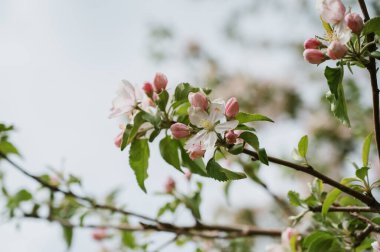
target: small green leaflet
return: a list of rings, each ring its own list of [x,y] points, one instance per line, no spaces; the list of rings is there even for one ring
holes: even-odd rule
[[[147,172],[148,166],[149,155],[150,155],[149,149],[148,140],[144,139],[137,139],[132,142],[129,155],[129,162],[132,169],[134,170],[137,182],[141,189],[145,192],[146,192],[146,190],[144,182],[148,176]]]
[[[366,167],[368,166],[369,155],[371,142],[372,141],[373,133],[370,133],[365,139],[363,143],[362,150],[362,158],[363,166]]]
[[[299,155],[305,159],[306,159],[307,152],[308,148],[308,136],[306,135],[304,136],[300,139],[300,140],[298,144],[298,151]]]
[[[369,34],[370,33],[374,33],[379,36],[380,36],[380,17],[374,17],[366,22],[363,29],[362,34],[365,35]]]
[[[324,74],[327,80],[328,85],[330,90],[326,95],[327,100],[329,101],[331,110],[336,118],[340,120],[346,126],[350,127],[350,123],[348,115],[343,86],[342,82],[343,80],[343,76],[344,72],[342,67],[335,68],[331,68],[326,66]]]
[[[294,191],[289,191],[288,194],[288,198],[291,204],[297,207],[302,205],[302,201],[301,201],[299,193]]]
[[[178,147],[177,140],[172,139],[168,136],[167,136],[161,140],[159,146],[161,155],[165,161],[177,169],[181,171],[180,165],[180,161],[178,153]]]
[[[257,137],[254,133],[248,132],[244,132],[239,135],[239,138],[243,139],[244,141],[250,145],[256,150],[260,149],[259,148],[259,141]]]
[[[214,158],[211,158],[207,164],[206,168],[208,176],[216,180],[221,181],[236,180],[246,178],[246,176],[244,173],[234,172],[226,169],[221,166],[220,166],[218,162],[216,162]]]
[[[263,121],[274,122],[273,120],[263,115],[259,114],[252,114],[243,112],[239,112],[236,116],[236,120],[240,121],[238,122],[240,123],[244,123],[256,121]]]
[[[176,88],[174,93],[174,97],[176,101],[187,100],[189,92],[196,92],[200,89],[192,86],[188,83],[180,83]]]
[[[67,248],[70,248],[72,244],[73,236],[73,228],[71,227],[63,226],[62,224],[62,229],[65,242],[66,242]]]

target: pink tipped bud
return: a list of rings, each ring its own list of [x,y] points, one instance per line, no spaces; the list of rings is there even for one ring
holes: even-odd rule
[[[124,130],[126,129],[122,129],[122,130],[116,137],[114,141],[115,146],[119,148],[121,147],[123,138]]]
[[[322,19],[328,23],[335,25],[341,22],[344,18],[346,10],[344,5],[341,0],[319,0],[317,6],[320,12]]]
[[[306,49],[303,54],[305,60],[312,64],[318,64],[322,63],[325,59],[325,56],[323,52],[317,49]]]
[[[147,96],[151,97],[152,96],[154,91],[153,89],[153,85],[151,83],[147,82],[145,84],[144,82],[143,89],[143,90]]]
[[[191,134],[190,129],[188,126],[182,123],[176,123],[172,125],[171,125],[170,129],[174,138],[177,139],[185,138],[189,136]]]
[[[238,114],[239,110],[239,104],[236,98],[235,97],[231,97],[227,102],[225,108],[225,114],[228,118],[232,118],[236,116]]]
[[[343,58],[346,54],[348,50],[347,46],[337,41],[333,41],[328,47],[327,49],[327,53],[328,57],[329,57],[334,60]]]
[[[291,242],[292,237],[296,236],[296,238],[299,234],[298,231],[292,228],[289,228],[289,227],[284,231],[282,232],[281,239],[283,245],[290,245],[290,240]]]
[[[364,22],[362,18],[359,14],[355,13],[350,13],[345,16],[345,20],[347,25],[352,31],[353,33],[360,34],[364,26]]]
[[[170,177],[169,176],[165,183],[165,189],[166,193],[172,193],[175,188],[176,184],[174,180]]]
[[[203,157],[206,151],[206,150],[203,149],[201,144],[195,144],[189,148],[188,151],[189,157],[193,160]]]
[[[165,90],[168,82],[166,75],[162,73],[156,73],[154,80],[154,87],[157,93],[161,92],[163,90]]]
[[[318,39],[314,38],[311,38],[307,39],[304,43],[304,48],[307,49],[318,49],[318,48],[321,44],[321,43]]]
[[[60,181],[58,177],[56,176],[50,176],[50,180],[49,183],[51,186],[58,187],[60,185]]]
[[[233,130],[229,130],[225,135],[226,140],[228,144],[235,144],[238,137],[238,136]]]
[[[185,176],[188,181],[190,181],[192,176],[192,174],[190,170],[185,170]]]
[[[188,96],[188,99],[192,107],[197,108],[201,108],[199,109],[206,110],[208,107],[208,101],[206,95],[202,94],[204,93],[198,92],[196,93],[190,92]]]
[[[92,236],[94,240],[99,241],[103,240],[104,239],[108,237],[106,236],[108,236],[105,228],[98,228],[94,230],[93,231]]]

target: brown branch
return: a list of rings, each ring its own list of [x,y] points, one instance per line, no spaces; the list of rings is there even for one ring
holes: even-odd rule
[[[330,185],[348,194],[361,201],[367,205],[374,209],[380,209],[380,204],[373,198],[369,196],[365,195],[350,188],[330,178],[314,169],[312,166],[308,165],[307,166],[294,163],[284,160],[270,156],[268,156],[268,161],[277,164],[285,166],[304,173],[308,174],[312,176],[321,179],[325,183]],[[257,152],[245,149],[244,148],[243,153],[251,156],[257,161],[259,157]]]
[[[140,223],[140,226],[132,226],[128,224],[116,225],[107,225],[87,224],[81,225],[72,223],[65,219],[54,218],[50,219],[34,214],[24,214],[23,217],[56,222],[66,227],[75,228],[87,228],[91,229],[102,228],[113,229],[122,231],[139,232],[144,232],[155,231],[160,232],[173,233],[177,236],[181,235],[209,239],[231,239],[243,237],[260,236],[275,236],[273,237],[281,236],[282,230],[278,229],[267,229],[252,227],[236,227],[213,225],[200,224],[192,226],[180,226],[169,224],[159,224],[161,223],[154,224]]]
[[[376,213],[380,213],[380,209],[376,209],[368,207],[364,207],[354,206],[347,207],[335,206],[331,206],[328,211],[331,212],[361,212]],[[309,207],[309,210],[313,212],[319,212],[322,210],[322,206],[318,206],[316,207]]]
[[[375,136],[377,147],[378,157],[380,161],[380,122],[379,99],[379,91],[376,74],[377,74],[376,60],[372,57],[369,57],[369,62],[366,67],[370,75],[371,85],[372,91],[373,113],[373,117],[375,132]],[[370,20],[370,18],[366,4],[364,0],[358,0],[361,9],[364,16],[364,22]],[[375,36],[372,32],[366,36],[367,40],[367,43],[371,43],[375,40]],[[369,52],[377,51],[376,44],[374,43],[368,47]]]

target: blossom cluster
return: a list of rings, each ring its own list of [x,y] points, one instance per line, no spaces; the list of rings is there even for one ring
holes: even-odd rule
[[[317,7],[324,27],[326,31],[325,37],[319,37],[307,39],[304,43],[304,53],[303,53],[305,60],[312,64],[319,64],[329,59],[335,60],[339,60],[345,57],[349,52],[354,50],[349,43],[352,37],[358,37],[363,29],[364,25],[362,17],[358,14],[350,11],[346,12],[346,8],[341,0],[317,0]]]

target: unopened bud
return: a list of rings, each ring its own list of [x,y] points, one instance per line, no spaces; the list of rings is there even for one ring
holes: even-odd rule
[[[114,141],[115,146],[119,148],[121,147],[123,138],[124,130],[124,128],[116,137]]]
[[[94,240],[99,241],[103,240],[103,239],[107,238],[107,233],[105,228],[95,228],[97,229],[93,230],[92,236]]]
[[[192,172],[189,170],[185,170],[185,176],[188,181],[190,181],[192,176]]]
[[[334,41],[328,46],[327,51],[327,56],[334,60],[343,58],[347,53],[348,49],[347,46],[337,41]]]
[[[328,23],[335,25],[341,22],[344,18],[346,10],[344,5],[341,0],[318,0],[317,3],[317,8],[319,9],[322,19]]]
[[[352,31],[353,33],[360,34],[364,26],[364,22],[362,18],[359,14],[355,13],[350,13],[345,16],[345,20],[347,25]]]
[[[186,125],[182,123],[176,123],[172,125],[171,125],[170,129],[174,138],[179,139],[188,137],[191,133],[190,128]]]
[[[233,130],[229,130],[225,135],[226,141],[229,144],[235,144],[238,137],[238,136]]]
[[[206,151],[202,146],[201,144],[195,144],[189,148],[188,151],[189,157],[193,160],[203,157]]]
[[[165,183],[165,189],[166,193],[172,193],[175,188],[176,185],[174,180],[170,177],[169,176]]]
[[[156,73],[154,80],[154,87],[156,91],[158,93],[166,89],[166,88],[168,81],[166,75],[162,73]]]
[[[225,108],[225,114],[228,118],[232,118],[234,117],[238,114],[239,110],[239,104],[236,98],[234,96],[227,101]]]
[[[304,48],[307,49],[318,49],[318,48],[321,44],[321,43],[318,39],[314,38],[311,38],[307,39],[304,43]]]
[[[144,82],[143,89],[143,90],[148,97],[151,97],[154,91],[153,89],[153,85],[151,83],[147,82],[145,84]]]
[[[190,92],[188,96],[188,99],[192,107],[197,108],[199,108],[203,110],[207,110],[208,106],[208,101],[206,95],[200,92],[195,93],[191,92]]]
[[[304,59],[310,63],[313,64],[318,64],[322,63],[325,59],[325,56],[323,52],[317,49],[306,49],[303,53]]]

